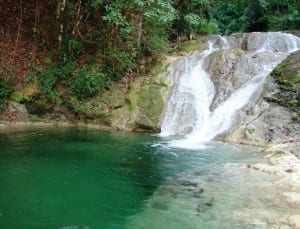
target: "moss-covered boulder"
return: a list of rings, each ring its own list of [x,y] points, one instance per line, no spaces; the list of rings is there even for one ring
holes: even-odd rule
[[[298,113],[298,117],[300,118],[300,50],[291,55],[273,70],[272,75],[275,79],[275,80],[279,87],[279,92],[274,96],[273,101],[281,105],[289,108],[294,111]]]
[[[160,122],[162,115],[170,83],[167,78],[166,71],[160,73],[146,77],[137,78],[129,87],[129,91],[126,95],[125,101],[125,105],[119,108],[113,110],[111,116],[111,120],[112,126],[118,129],[132,130],[136,131],[159,132],[160,128]]]
[[[32,101],[41,94],[41,92],[37,82],[33,82],[35,83],[30,83],[28,84],[24,87],[13,92],[10,97],[11,100],[18,103],[30,102]]]
[[[148,129],[148,128],[154,131],[159,131],[159,125],[161,117],[162,112],[164,108],[165,100],[164,98],[166,93],[165,92],[164,88],[158,85],[148,85],[146,86],[141,88],[138,93],[137,96],[137,105],[139,109],[138,115],[136,120],[135,122],[137,126],[137,128]]]
[[[184,41],[179,44],[177,48],[178,51],[184,53],[194,52],[203,50],[205,47],[204,43],[202,41],[198,40],[186,40],[188,41]]]
[[[101,95],[100,100],[105,104],[111,109],[117,109],[123,107],[125,104],[125,90],[119,85],[115,85],[108,91],[106,91]]]
[[[93,120],[97,123],[105,124],[109,124],[108,115],[109,117],[109,110],[108,106],[99,99],[99,97],[93,98],[86,100],[79,100],[74,97],[73,97],[71,98],[70,99],[70,105],[75,113],[81,118],[84,119],[88,119]]]

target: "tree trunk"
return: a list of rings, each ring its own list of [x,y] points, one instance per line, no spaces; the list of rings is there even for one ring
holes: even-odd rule
[[[140,53],[141,49],[141,45],[142,33],[142,29],[143,21],[142,17],[139,16],[138,28],[138,32],[137,47],[138,53]]]
[[[59,0],[57,14],[57,19],[58,19],[60,24],[59,28],[58,43],[58,50],[60,50],[62,45],[62,41],[64,32],[64,13],[66,5],[66,0],[61,0],[60,2]]]

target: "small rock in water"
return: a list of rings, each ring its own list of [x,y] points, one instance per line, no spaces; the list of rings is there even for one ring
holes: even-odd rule
[[[201,187],[200,189],[192,193],[192,196],[197,198],[201,197],[204,191],[203,187],[202,189]]]
[[[168,210],[168,206],[167,202],[161,201],[154,201],[151,203],[151,207],[158,210]]]
[[[196,187],[199,185],[197,183],[185,180],[181,181],[179,181],[182,186],[189,186]]]
[[[214,204],[212,202],[208,202],[204,204],[207,206],[212,206]]]
[[[211,199],[203,203],[204,202],[202,202],[198,204],[196,209],[198,213],[202,213],[209,209],[209,208],[213,206],[213,202],[214,200],[212,197]]]
[[[89,229],[91,228],[87,226],[83,226],[76,225],[72,226],[64,226],[57,229]]]

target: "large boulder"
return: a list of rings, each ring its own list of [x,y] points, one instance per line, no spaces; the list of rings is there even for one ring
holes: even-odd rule
[[[119,108],[112,111],[111,122],[112,126],[118,129],[132,130],[139,131],[144,131],[159,132],[160,128],[160,121],[163,111],[166,100],[169,85],[165,77],[165,74],[161,73],[163,74],[157,75],[150,79],[141,78],[136,80],[130,85],[130,91],[126,94],[125,105]]]

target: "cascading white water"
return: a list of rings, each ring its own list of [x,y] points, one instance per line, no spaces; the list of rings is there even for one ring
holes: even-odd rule
[[[290,53],[298,50],[299,37],[298,40],[294,35],[290,34],[284,34],[280,32],[270,32],[268,33],[264,33],[264,42],[263,42],[261,47],[256,51],[259,52],[288,52]]]
[[[184,135],[191,131],[197,122],[206,123],[209,115],[209,105],[211,104],[214,94],[214,86],[207,73],[202,68],[204,58],[214,51],[213,50],[211,43],[209,43],[209,50],[204,51],[200,56],[200,61],[195,57],[185,57],[185,68],[184,72],[177,83],[174,86],[173,92],[168,101],[167,106],[167,111],[161,126],[162,130],[161,136],[178,135]],[[201,77],[198,77],[200,73]]]
[[[255,101],[254,97],[259,94],[264,83],[266,77],[280,62],[286,58],[288,54],[299,49],[300,45],[300,38],[289,34],[277,32],[275,33],[257,33],[247,34],[245,40],[237,42],[240,43],[247,42],[248,48],[243,54],[248,65],[243,68],[237,67],[236,71],[232,74],[236,77],[242,77],[247,76],[245,82],[240,85],[221,103],[212,105],[217,96],[225,96],[222,93],[216,94],[216,86],[205,64],[213,58],[215,52],[227,52],[232,48],[242,48],[240,47],[231,47],[228,42],[227,38],[219,36],[213,37],[209,44],[209,49],[195,56],[185,57],[185,69],[178,81],[174,83],[167,102],[163,119],[161,125],[161,136],[180,135],[184,135],[186,139],[175,142],[175,146],[186,147],[206,141],[208,141],[231,128],[235,122],[240,110],[246,106],[248,106]],[[241,62],[237,61],[237,65]],[[249,43],[252,41],[254,44]]]

